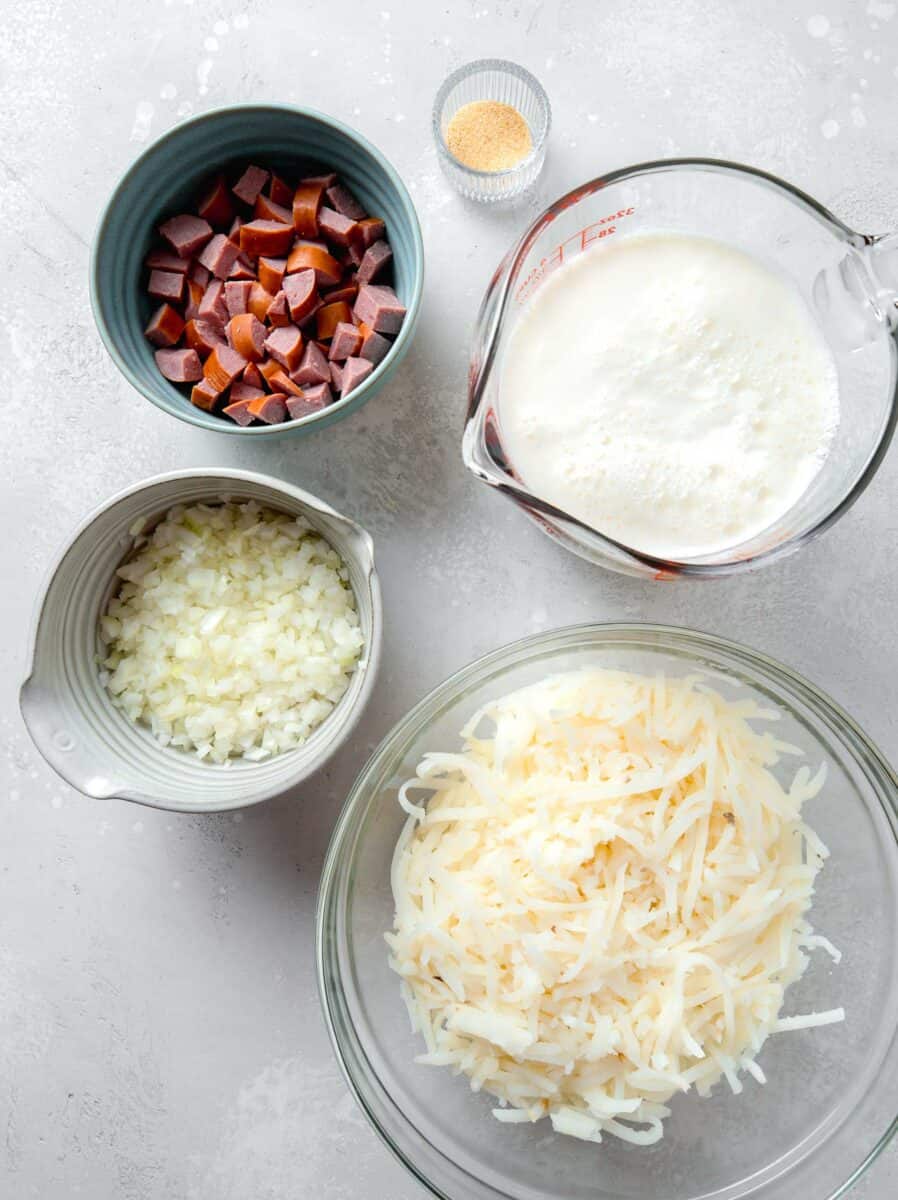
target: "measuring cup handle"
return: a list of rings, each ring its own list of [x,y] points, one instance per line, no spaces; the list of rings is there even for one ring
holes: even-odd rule
[[[814,304],[823,321],[828,337],[834,345],[850,350],[872,343],[882,336],[884,327],[893,334],[898,330],[898,233],[882,235],[852,234],[841,258],[821,269],[814,282],[813,293]]]
[[[898,326],[898,232],[869,237],[866,252],[867,263],[876,291],[876,298],[885,318],[893,330]]]

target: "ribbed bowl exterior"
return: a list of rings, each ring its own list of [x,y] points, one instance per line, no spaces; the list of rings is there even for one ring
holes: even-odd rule
[[[379,659],[382,620],[380,592],[369,534],[303,490],[262,475],[234,470],[205,470],[159,475],[112,498],[87,519],[70,542],[53,571],[39,609],[34,638],[32,670],[20,693],[21,712],[34,742],[48,763],[72,786],[96,799],[117,797],[171,810],[216,811],[247,806],[283,792],[317,770],[349,735],[371,691]],[[162,747],[147,730],[133,725],[112,703],[99,679],[97,621],[115,587],[115,570],[131,550],[138,524],[149,527],[174,505],[226,499],[255,501],[281,511],[306,517],[339,553],[347,565],[365,640],[363,653],[348,689],[335,709],[301,747],[258,764],[238,761],[224,765],[206,763],[185,752]]]
[[[544,164],[552,111],[547,95],[535,77],[523,68],[507,60],[487,59],[467,64],[448,77],[437,94],[433,112],[433,132],[442,169],[455,188],[468,199],[488,203],[511,200],[521,195],[535,182]],[[477,171],[464,166],[450,154],[447,144],[447,131],[451,119],[460,108],[469,103],[489,100],[510,105],[519,111],[529,125],[533,146],[530,154],[516,167],[496,172]]]
[[[190,423],[222,433],[252,437],[277,437],[289,433],[306,433],[327,426],[361,407],[388,381],[411,345],[423,284],[423,248],[417,216],[408,192],[394,168],[371,144],[343,124],[316,111],[283,105],[247,105],[215,110],[175,127],[151,146],[130,167],[115,190],[100,221],[94,243],[91,268],[91,299],[99,332],[113,360],[135,388],[164,411]],[[243,427],[192,406],[186,395],[160,375],[143,330],[155,305],[145,292],[144,258],[157,239],[156,225],[169,216],[194,209],[198,191],[215,173],[251,163],[272,167],[293,178],[308,168],[336,170],[369,212],[384,218],[394,255],[395,290],[409,311],[387,358],[348,397],[309,417],[275,426]]]

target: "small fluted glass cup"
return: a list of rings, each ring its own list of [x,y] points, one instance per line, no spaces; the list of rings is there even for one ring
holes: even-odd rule
[[[497,59],[484,59],[469,63],[452,73],[442,84],[435,99],[432,122],[433,132],[443,172],[458,191],[467,198],[486,203],[512,200],[520,196],[535,182],[543,167],[551,118],[551,109],[547,95],[537,79],[525,69],[510,61]],[[450,153],[447,141],[448,125],[455,113],[466,104],[479,101],[495,101],[509,105],[517,110],[528,124],[533,146],[528,155],[513,167],[496,171],[481,171],[466,166]]]

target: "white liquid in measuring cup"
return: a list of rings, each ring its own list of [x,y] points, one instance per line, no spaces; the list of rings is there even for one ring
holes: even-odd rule
[[[503,364],[498,410],[502,442],[512,466],[531,491],[603,533],[642,552],[673,559],[714,554],[754,536],[777,521],[804,493],[826,456],[838,419],[838,382],[834,360],[801,297],[792,285],[746,253],[708,238],[658,232],[614,240],[583,253],[557,270],[539,289],[510,336]]]

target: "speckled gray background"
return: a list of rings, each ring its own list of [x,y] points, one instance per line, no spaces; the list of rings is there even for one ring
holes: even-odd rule
[[[611,576],[568,556],[462,471],[458,451],[469,335],[485,281],[514,236],[547,200],[589,176],[645,158],[688,153],[736,158],[787,176],[865,232],[898,226],[898,16],[895,3],[831,0],[455,3],[426,1],[154,0],[26,0],[4,6],[0,42],[0,202],[4,271],[0,308],[5,420],[0,444],[3,776],[0,802],[0,1195],[11,1200],[285,1200],[302,1197],[420,1200],[422,1193],[371,1134],[340,1078],[319,1015],[312,957],[316,884],[330,829],[349,785],[369,750],[406,708],[450,671],[497,644],[536,630],[583,619],[648,619],[693,625],[749,642],[806,672],[850,709],[894,760],[898,751],[895,620],[898,449],[842,524],[800,555],[755,576],[716,584],[662,586]],[[352,744],[300,794],[236,816],[183,817],[83,799],[62,785],[29,746],[15,707],[33,601],[54,551],[89,508],[122,485],[163,469],[225,463],[272,472],[309,488],[365,523],[375,536],[387,607],[385,660],[377,692]],[[178,424],[139,399],[114,371],[94,330],[87,297],[88,245],[100,207],[121,170],[142,146],[184,116],[223,103],[266,98],[309,102],[354,124],[387,152],[406,179],[421,215],[427,255],[426,298],[414,348],[390,388],[357,416],[309,440],[247,445]],[[547,87],[555,113],[549,163],[531,209],[501,214],[469,208],[443,185],[429,133],[431,97],[448,70],[483,54],[510,57],[533,69]],[[889,1200],[898,1193],[898,1154],[893,1146],[853,1193],[865,1200]]]

